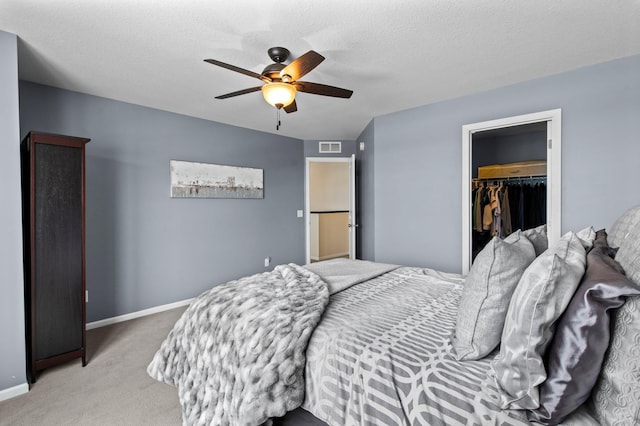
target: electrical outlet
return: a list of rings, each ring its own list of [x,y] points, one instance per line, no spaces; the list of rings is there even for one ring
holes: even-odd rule
[[[360,141],[359,146],[360,151],[364,151],[365,149],[365,142],[361,142]]]
[[[264,265],[265,267],[269,267],[270,265],[270,257],[266,257],[264,260]]]

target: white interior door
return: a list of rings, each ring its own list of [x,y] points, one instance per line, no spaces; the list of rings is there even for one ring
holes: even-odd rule
[[[348,257],[352,259],[356,259],[356,233],[357,227],[356,216],[355,154],[351,157],[326,157],[316,158],[310,157],[306,159],[305,179],[306,255],[306,263],[337,257]],[[344,244],[344,249],[338,248]],[[344,243],[339,242],[343,238]]]
[[[350,197],[349,228],[349,259],[356,259],[356,231],[358,226],[357,222],[356,207],[356,166],[355,155],[352,155],[350,161],[350,192],[349,190]]]

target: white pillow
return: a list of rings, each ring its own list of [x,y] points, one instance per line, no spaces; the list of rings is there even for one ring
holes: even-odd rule
[[[535,249],[536,256],[538,256],[544,252],[548,248],[548,244],[547,225],[543,224],[535,228],[528,229],[523,232],[524,236],[531,241]]]
[[[636,296],[628,298],[623,306],[616,312],[613,332],[609,348],[601,370],[599,379],[592,392],[591,405],[595,416],[602,425],[640,425],[640,359],[638,355],[640,351],[640,297]]]
[[[608,233],[608,242],[611,247],[621,247],[623,243],[628,237],[630,232],[635,228],[640,225],[640,205],[633,207],[628,210],[615,221]]]
[[[630,230],[626,239],[622,241],[622,243],[617,253],[615,258],[620,264],[629,278],[636,283],[640,284],[640,223],[638,223],[635,228]]]
[[[592,227],[587,227],[576,233],[576,235],[580,240],[582,244],[587,252],[593,245],[596,235],[596,230]]]

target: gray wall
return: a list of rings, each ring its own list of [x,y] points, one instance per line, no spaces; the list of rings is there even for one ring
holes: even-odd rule
[[[20,185],[19,120],[17,39],[15,35],[0,31],[0,97],[0,186],[2,190],[2,206],[0,210],[0,358],[0,391],[9,388],[26,383],[23,275],[21,203]]]
[[[640,56],[633,56],[470,96],[424,106],[375,118],[375,258],[379,261],[428,266],[441,270],[459,272],[461,268],[461,127],[466,124],[558,108],[562,108],[562,231],[577,230],[590,224],[597,228],[610,226],[616,217],[633,205],[640,203],[640,195],[637,185],[640,179],[638,131],[636,127],[640,111]]]
[[[92,138],[87,147],[87,245],[87,321],[94,321],[194,297],[214,285],[264,270],[264,257],[271,257],[273,265],[290,262],[304,263],[304,221],[296,217],[296,210],[303,209],[304,146],[301,140],[245,129],[26,82],[20,82],[21,134],[34,130]],[[169,163],[171,159],[260,168],[264,169],[264,199],[176,199],[169,196],[170,178]]]
[[[358,218],[357,239],[357,258],[367,260],[375,260],[375,194],[374,190],[375,178],[374,155],[375,143],[374,120],[372,120],[358,137],[357,142],[358,150],[356,154],[357,166],[357,185],[358,189],[357,200],[357,214]],[[364,142],[364,151],[359,150],[359,143]]]

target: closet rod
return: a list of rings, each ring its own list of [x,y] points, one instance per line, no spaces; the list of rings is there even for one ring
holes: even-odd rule
[[[516,183],[514,184],[523,183],[529,184],[536,183],[547,183],[547,176],[517,176],[519,177],[512,176],[514,177],[492,178],[472,178],[472,184],[473,190],[481,185],[493,184]]]
[[[500,181],[514,181],[525,180],[529,181],[534,180],[546,180],[548,176],[544,175],[531,175],[529,176],[511,176],[501,177],[479,178],[473,178],[472,181],[475,182]]]

